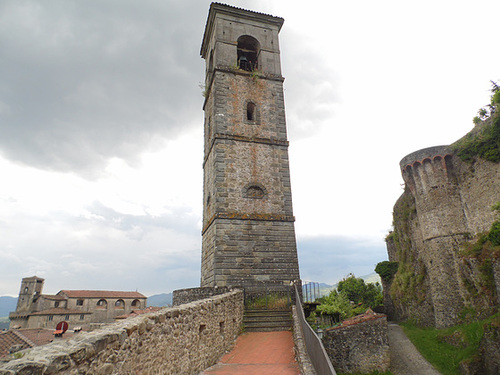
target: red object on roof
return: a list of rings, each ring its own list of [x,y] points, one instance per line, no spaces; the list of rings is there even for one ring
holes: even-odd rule
[[[116,291],[110,291],[88,290],[62,290],[56,294],[59,295],[63,294],[70,298],[131,298],[144,299],[147,297],[142,294],[138,292]]]
[[[62,331],[62,333],[66,332],[69,327],[69,325],[66,321],[62,321],[58,323],[56,327],[56,331]]]

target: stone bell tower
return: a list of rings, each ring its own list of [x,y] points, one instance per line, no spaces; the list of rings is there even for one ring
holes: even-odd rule
[[[201,287],[226,286],[238,286],[250,283],[270,283],[286,284],[300,279],[293,216],[283,89],[283,78],[281,74],[279,42],[278,35],[284,21],[282,18],[212,2],[209,12],[200,54],[206,61],[206,68],[204,114],[204,196]]]

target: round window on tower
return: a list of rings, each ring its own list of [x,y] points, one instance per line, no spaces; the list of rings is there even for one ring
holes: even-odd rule
[[[267,192],[265,188],[261,184],[255,183],[250,183],[243,188],[243,197],[253,199],[260,199],[264,198],[267,194]]]

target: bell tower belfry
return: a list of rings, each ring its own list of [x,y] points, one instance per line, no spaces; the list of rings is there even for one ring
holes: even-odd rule
[[[283,78],[281,74],[279,42],[278,35],[284,21],[282,18],[212,2],[209,12],[200,54],[206,61],[206,68],[204,114],[204,195],[201,287],[228,286],[239,286],[248,283],[288,283],[300,279],[293,216],[283,89]]]

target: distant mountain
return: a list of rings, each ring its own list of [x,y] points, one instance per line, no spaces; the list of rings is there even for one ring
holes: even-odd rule
[[[8,330],[10,323],[10,321],[8,317],[0,317],[0,331],[4,330]]]
[[[380,275],[379,275],[375,272],[372,273],[364,276],[360,276],[365,282],[366,284],[371,283],[375,283],[377,282],[381,284],[381,280]]]
[[[172,306],[172,293],[165,293],[161,294],[153,295],[147,298],[147,305],[150,306],[164,307],[168,306]]]
[[[17,301],[17,297],[4,296],[0,296],[0,317],[8,317],[10,312],[12,312],[16,310]]]

